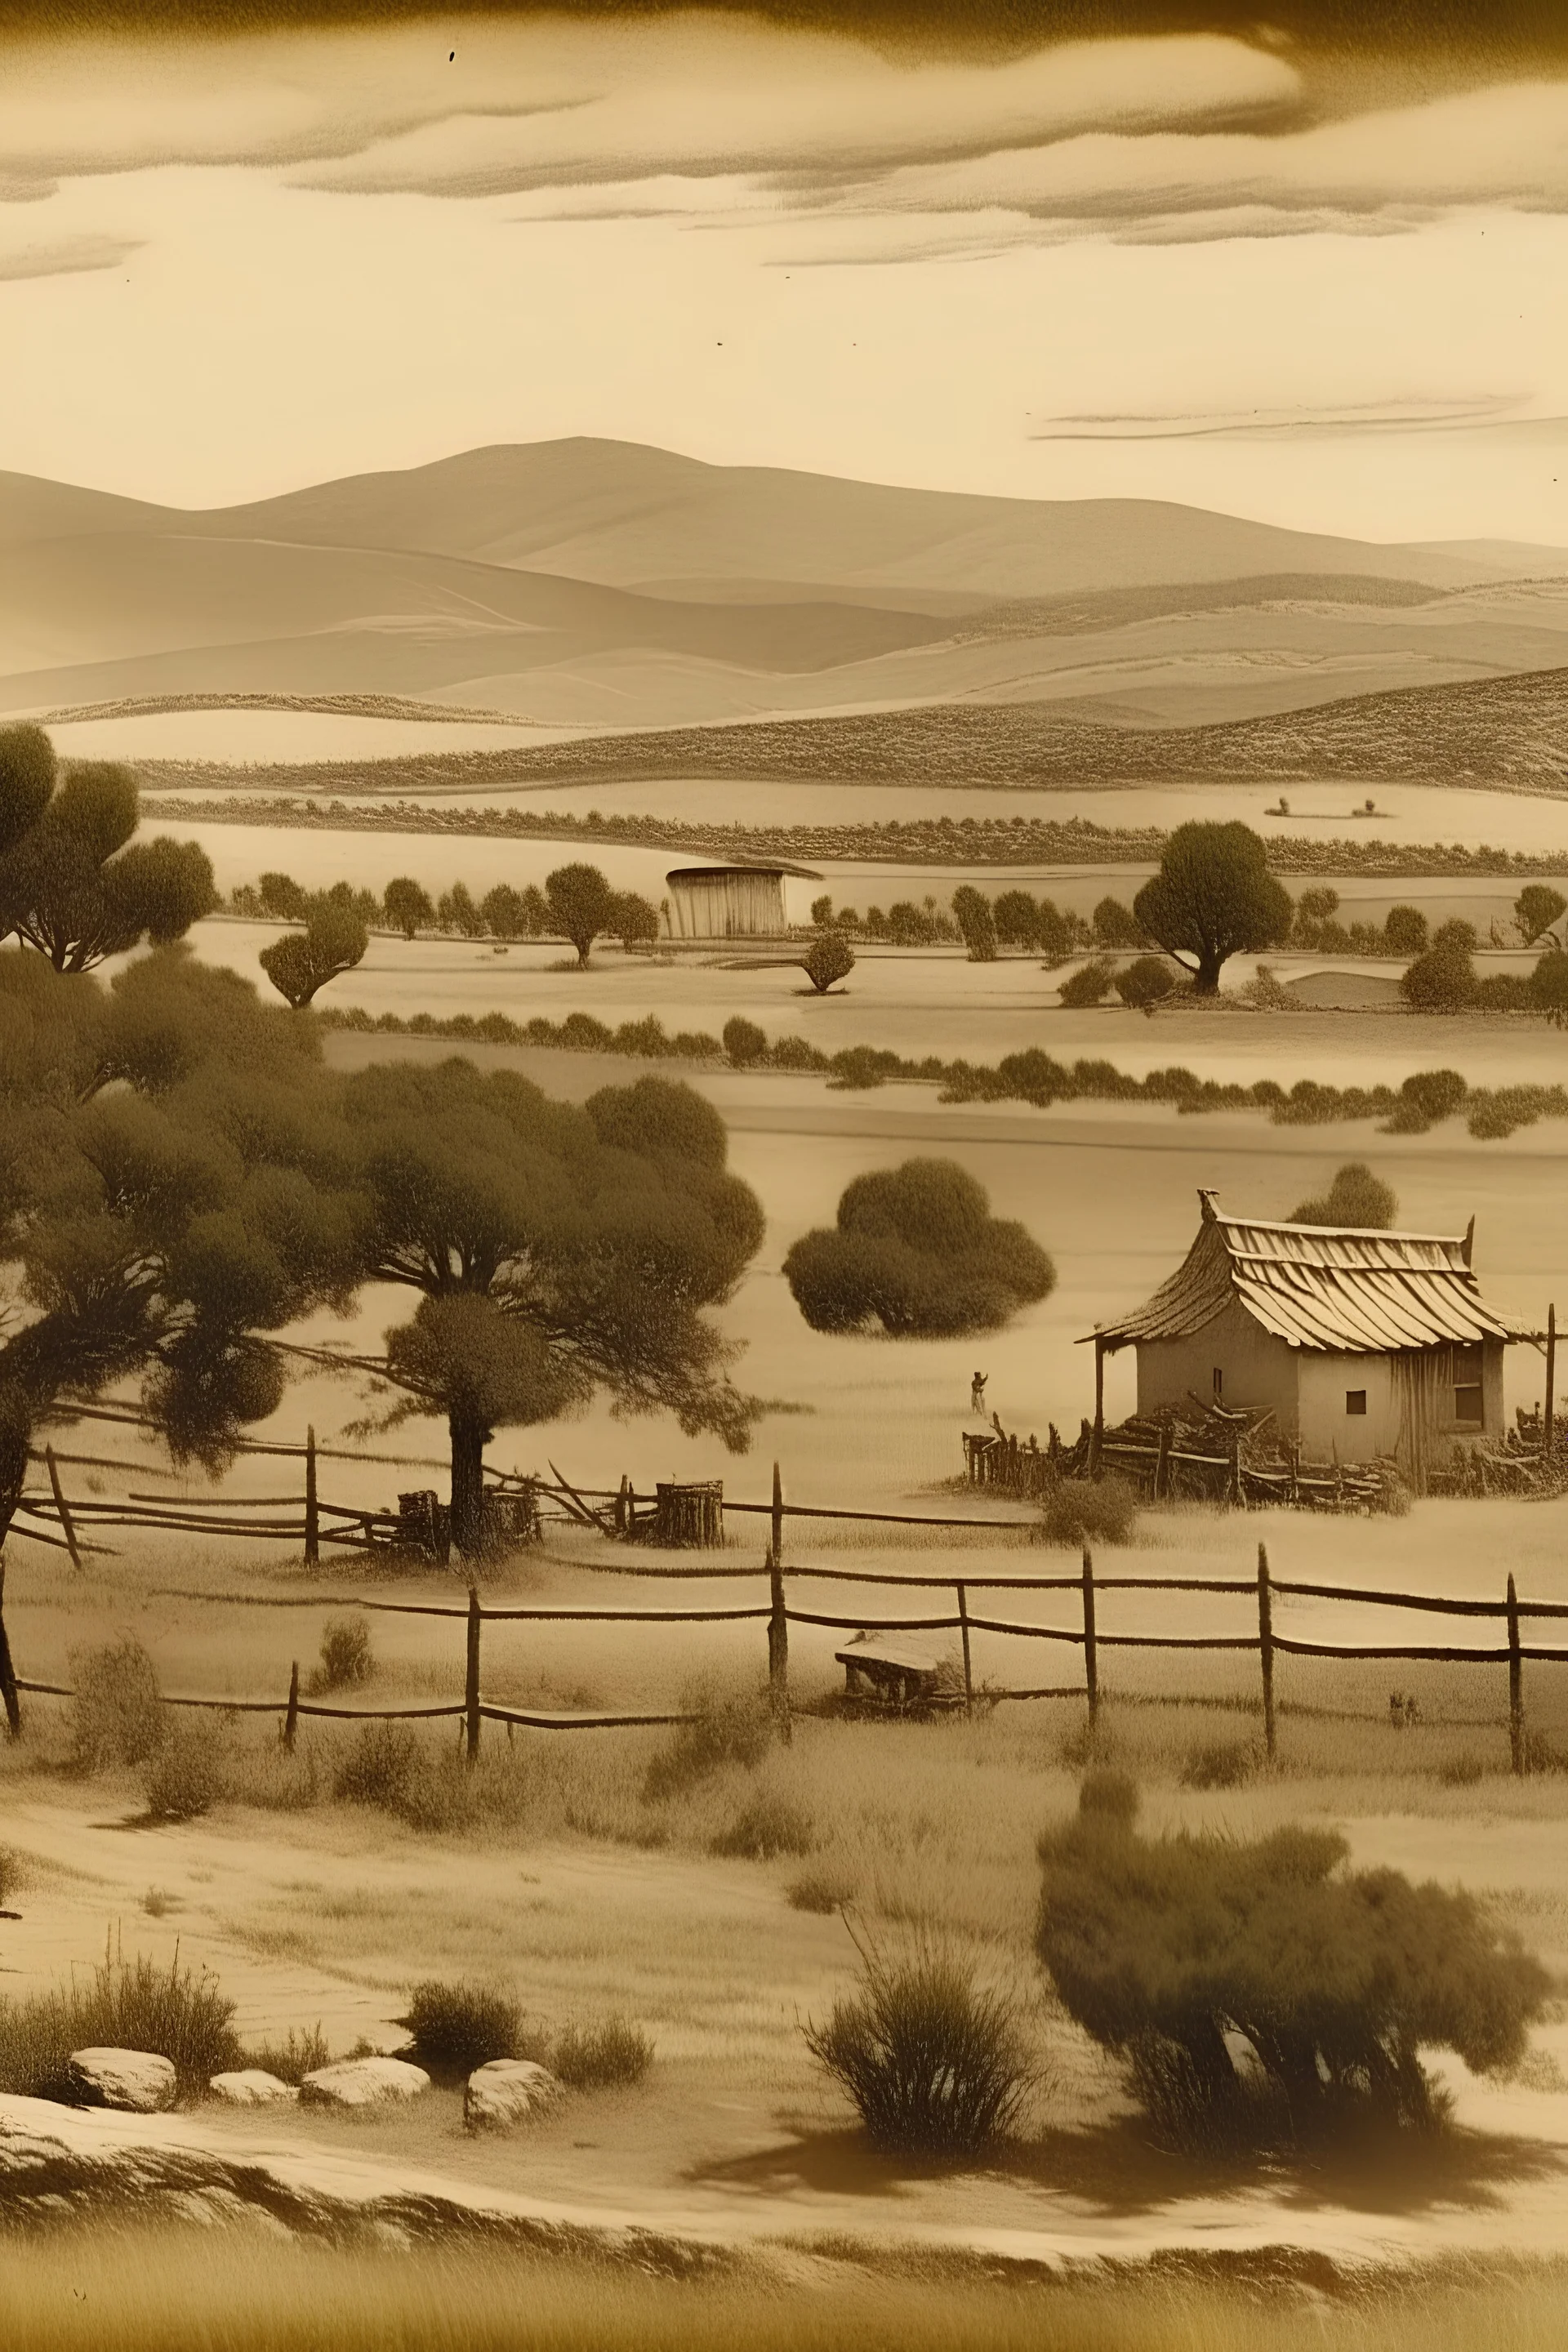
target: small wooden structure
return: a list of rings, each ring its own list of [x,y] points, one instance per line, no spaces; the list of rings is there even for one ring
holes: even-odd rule
[[[782,940],[789,936],[784,891],[784,866],[730,866],[682,867],[667,873],[670,934],[676,940]]]
[[[898,1633],[862,1634],[834,1654],[846,1670],[846,1699],[900,1712],[926,1712],[963,1703],[946,1685],[941,1661],[928,1650]]]
[[[450,1511],[434,1490],[426,1489],[398,1494],[398,1531],[396,1540],[400,1548],[421,1552],[439,1564],[447,1565],[450,1553]]]
[[[721,1480],[686,1484],[658,1482],[656,1487],[656,1507],[652,1522],[638,1530],[652,1543],[669,1548],[716,1549],[724,1544],[723,1486]]]

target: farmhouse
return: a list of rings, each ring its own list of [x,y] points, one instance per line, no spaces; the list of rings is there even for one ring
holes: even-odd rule
[[[673,869],[667,874],[670,932],[675,940],[717,940],[784,938],[788,930],[784,886],[785,875],[805,870],[784,866],[715,866]]]
[[[1131,1344],[1137,1350],[1138,1413],[1149,1417],[1199,1399],[1232,1409],[1269,1410],[1281,1434],[1311,1459],[1364,1462],[1393,1455],[1416,1492],[1458,1443],[1503,1433],[1503,1347],[1528,1335],[1483,1300],[1471,1264],[1474,1222],[1462,1238],[1325,1228],[1226,1216],[1212,1192],[1200,1191],[1203,1222],[1184,1262],[1142,1307],[1091,1334],[1098,1358]]]

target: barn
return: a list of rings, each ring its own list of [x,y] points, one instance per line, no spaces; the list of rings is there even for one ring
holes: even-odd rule
[[[788,932],[784,885],[786,874],[804,870],[782,866],[711,866],[678,868],[667,873],[670,934],[674,939],[703,941],[784,938]]]
[[[1416,1492],[1458,1443],[1503,1433],[1503,1349],[1529,1334],[1484,1301],[1472,1265],[1473,1223],[1462,1237],[1317,1227],[1227,1216],[1212,1192],[1200,1191],[1201,1223],[1184,1262],[1142,1307],[1090,1334],[1099,1358],[1130,1345],[1136,1348],[1138,1412],[1142,1417],[1211,1398],[1229,1409],[1269,1409],[1282,1438],[1298,1443],[1305,1458],[1352,1464],[1393,1456]]]

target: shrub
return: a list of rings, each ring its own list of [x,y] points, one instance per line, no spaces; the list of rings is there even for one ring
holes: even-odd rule
[[[855,967],[856,959],[852,950],[840,935],[832,931],[823,933],[814,943],[801,964],[816,993],[826,993],[838,982],[847,978]]]
[[[143,1764],[160,1744],[164,1728],[155,1671],[150,1656],[135,1638],[127,1634],[112,1644],[72,1653],[68,1664],[75,1693],[72,1710],[72,1753],[78,1768],[90,1771],[112,1764]]]
[[[986,1191],[955,1161],[916,1159],[854,1180],[839,1199],[836,1229],[814,1229],[793,1244],[784,1260],[784,1276],[806,1322],[819,1331],[852,1331],[878,1321],[892,1336],[952,1335],[999,1328],[1020,1307],[1048,1297],[1056,1280],[1051,1260],[1019,1223],[991,1218]]]
[[[1062,1478],[1044,1497],[1040,1524],[1046,1541],[1063,1545],[1100,1541],[1122,1544],[1134,1532],[1141,1505],[1137,1491],[1124,1478],[1110,1474],[1099,1481],[1073,1478]]]
[[[972,961],[995,961],[997,950],[997,931],[990,901],[970,885],[962,885],[954,893],[952,903],[952,914]]]
[[[1092,914],[1092,927],[1095,942],[1101,947],[1110,949],[1134,948],[1144,944],[1144,932],[1131,908],[1109,894],[1097,903]],[[1159,959],[1148,959],[1158,964]]]
[[[401,2021],[408,2029],[418,2063],[438,2080],[464,2077],[489,2061],[523,2056],[521,2008],[516,1998],[493,1984],[426,1980],[414,1986],[406,2016]]]
[[[1417,908],[1400,903],[1390,908],[1384,924],[1384,938],[1386,950],[1392,955],[1414,958],[1423,953],[1428,946],[1429,933],[1426,918]]]
[[[730,1824],[712,1843],[713,1853],[727,1857],[770,1861],[783,1854],[803,1856],[810,1852],[815,1842],[815,1829],[809,1811],[782,1791],[761,1788],[743,1803]]]
[[[117,2047],[160,2054],[173,2063],[181,2092],[203,2090],[211,2075],[237,2064],[240,2047],[231,2026],[235,2005],[221,1995],[216,1979],[181,1969],[176,1958],[166,1969],[140,1956],[130,1963],[108,1954],[85,1982],[74,1977],[64,1988],[16,2000],[0,2000],[0,2090],[28,2096],[58,2096],[65,2086],[70,2053],[84,2047]]]
[[[1116,968],[1110,959],[1096,955],[1059,984],[1058,994],[1060,1003],[1071,1009],[1081,1009],[1099,1005],[1110,991]]]
[[[658,1801],[689,1788],[729,1764],[753,1769],[769,1751],[773,1737],[772,1717],[761,1695],[717,1695],[700,1692],[695,1697],[692,1719],[678,1727],[668,1745],[654,1757],[646,1774],[644,1794],[651,1801]]]
[[[1449,1068],[1413,1074],[1403,1082],[1388,1131],[1409,1133],[1422,1132],[1457,1112],[1464,1105],[1468,1090],[1467,1082],[1461,1074]]]
[[[785,1894],[791,1908],[816,1915],[828,1915],[838,1911],[853,1901],[857,1889],[856,1874],[846,1863],[828,1860],[811,1864],[792,1881]]]
[[[889,1958],[871,1946],[861,1946],[861,1990],[837,2002],[826,2024],[803,2029],[810,2052],[855,2103],[873,2147],[891,2152],[957,2160],[979,2155],[1013,2125],[1034,2078],[1015,2000],[1002,1989],[981,1984],[972,1965],[947,1947],[921,1941],[903,1957]]]
[[[1473,928],[1461,921],[1442,925],[1429,948],[1408,966],[1399,983],[1407,1003],[1413,1011],[1450,1013],[1460,1011],[1474,1003],[1479,987],[1472,959],[1475,939]]]
[[[405,1810],[423,1760],[419,1741],[407,1725],[378,1721],[360,1727],[339,1767],[333,1785],[336,1798],[399,1814]]]
[[[324,1629],[320,1651],[321,1665],[310,1678],[312,1690],[338,1690],[363,1684],[370,1678],[375,1669],[369,1629],[363,1617],[329,1619]]]
[[[558,2037],[551,2054],[551,2068],[561,2081],[574,2090],[629,2086],[642,2080],[651,2064],[655,2048],[649,2037],[627,2020],[611,2020],[595,2027],[570,2026]]]
[[[1568,950],[1550,950],[1541,957],[1533,969],[1527,984],[1531,1008],[1541,1013],[1552,1024],[1560,1028],[1568,1027]]]
[[[13,1895],[24,1883],[25,1871],[22,1857],[16,1850],[6,1846],[0,1846],[0,1910],[8,1905]]]
[[[1289,1223],[1325,1227],[1342,1226],[1368,1231],[1384,1231],[1392,1228],[1397,1216],[1397,1198],[1391,1188],[1376,1178],[1363,1162],[1344,1163],[1337,1171],[1326,1195],[1303,1201],[1291,1213]]]
[[[146,1766],[145,1786],[148,1812],[157,1819],[185,1822],[206,1812],[222,1793],[224,1753],[221,1734],[209,1721],[176,1721]]]
[[[829,1087],[841,1090],[869,1090],[882,1086],[898,1066],[900,1057],[883,1049],[859,1045],[842,1050],[832,1056]]]
[[[290,2027],[283,2042],[269,2041],[245,2049],[237,2063],[247,2068],[256,2069],[270,2074],[281,2081],[298,2085],[307,2074],[316,2071],[331,2063],[331,2052],[319,2021],[313,2027],[297,2031]]]
[[[1157,956],[1142,955],[1117,975],[1114,983],[1116,992],[1130,1009],[1149,1010],[1173,993],[1178,983],[1168,962]]]
[[[1192,1749],[1180,1774],[1184,1785],[1199,1790],[1228,1789],[1242,1786],[1254,1776],[1258,1763],[1257,1750],[1251,1743],[1238,1740],[1203,1744]]]
[[[1444,2107],[1419,2060],[1422,2046],[1451,2047],[1478,2073],[1517,2064],[1551,1983],[1539,1963],[1496,1932],[1473,1899],[1384,1870],[1347,1874],[1345,1840],[1331,1832],[1287,1827],[1252,1843],[1186,1835],[1145,1842],[1130,1821],[1081,1806],[1078,1817],[1040,1840],[1043,1882],[1037,1948],[1068,2011],[1100,2045],[1121,2055],[1159,2136],[1182,2147],[1215,2149],[1323,2137],[1363,2119],[1425,2129],[1442,2122]],[[1233,2053],[1238,2036],[1249,2050],[1240,2068]]]
[[[724,1025],[721,1034],[724,1051],[731,1065],[740,1068],[752,1067],[765,1061],[768,1052],[768,1042],[764,1032],[756,1024],[740,1016],[732,1016]]]

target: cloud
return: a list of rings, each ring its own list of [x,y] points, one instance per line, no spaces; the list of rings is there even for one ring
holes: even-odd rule
[[[142,241],[102,235],[81,235],[7,249],[0,248],[0,282],[32,279],[114,268],[140,248]]]

